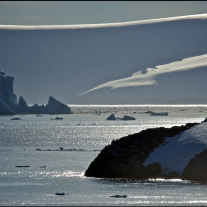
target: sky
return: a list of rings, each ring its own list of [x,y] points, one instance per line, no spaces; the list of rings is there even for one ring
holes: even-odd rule
[[[80,30],[74,29],[46,31],[40,29],[35,32],[24,30],[18,31],[18,29],[4,31],[4,25],[69,25],[110,23],[125,22],[202,14],[207,14],[207,1],[178,1],[174,2],[117,1],[47,1],[23,1],[0,1],[0,64],[0,70],[15,78],[14,85],[14,93],[19,97],[20,95],[24,97],[28,104],[46,104],[50,95],[64,103],[69,104],[77,102],[77,96],[99,85],[115,80],[128,77],[132,74],[140,70],[165,64],[195,56],[207,54],[206,31],[206,21],[200,21],[197,25],[193,19],[190,23],[191,27],[187,23],[184,28],[181,24],[176,25],[176,31],[173,25],[167,23],[170,27],[156,28],[160,25],[165,25],[165,23],[142,27],[138,25],[136,27],[118,27],[101,29],[101,25],[93,25],[95,29],[88,29]],[[117,93],[121,98],[124,96]]]
[[[3,25],[63,25],[86,24],[112,23],[121,22],[125,22],[160,18],[190,15],[207,13],[207,1],[170,1],[172,2],[164,1],[116,1],[46,1],[7,1],[0,1],[0,24]]]

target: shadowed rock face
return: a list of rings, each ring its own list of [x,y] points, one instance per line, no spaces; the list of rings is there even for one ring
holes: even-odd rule
[[[163,178],[166,176],[162,174],[162,170],[160,164],[157,162],[154,163],[150,164],[149,165],[145,167],[140,170],[139,170],[132,176],[139,179],[140,179],[157,178]]]
[[[15,114],[15,112],[10,109],[5,103],[4,104],[0,98],[0,115],[6,115]]]
[[[27,114],[28,112],[28,107],[26,102],[22,96],[20,96],[19,101],[19,102],[16,109],[17,113],[23,114]]]
[[[13,92],[13,84],[14,78],[10,76],[5,76],[5,73],[2,71],[0,71],[0,98],[3,103],[7,105],[7,107],[13,110],[17,103],[17,98],[15,94]],[[6,114],[7,110],[4,112],[3,111],[3,107],[0,113],[1,114]],[[10,114],[9,112],[8,114]]]
[[[28,106],[26,102],[23,98],[24,97],[20,96],[19,103],[16,108],[16,111],[21,114],[71,114],[71,108],[57,100],[51,96],[50,95],[48,103],[46,106],[42,105],[35,104],[32,106]]]
[[[71,109],[66,105],[53,98],[54,97],[50,96],[49,99],[48,103],[45,108],[46,108],[47,113],[50,114],[69,114],[71,113]]]
[[[207,182],[207,150],[204,150],[204,151],[197,155],[193,158],[191,159],[189,163],[186,167],[182,174],[182,179],[186,180],[197,181],[203,182]]]
[[[140,179],[155,178],[159,178],[165,176],[161,174],[161,168],[159,163],[153,163],[145,167],[142,165],[151,152],[157,147],[165,141],[165,137],[171,137],[181,132],[190,128],[199,123],[189,123],[184,126],[175,126],[171,128],[165,128],[163,127],[151,129],[147,129],[135,134],[124,137],[118,140],[113,140],[111,144],[105,147],[90,165],[86,171],[85,176],[93,177],[112,178],[136,178]]]

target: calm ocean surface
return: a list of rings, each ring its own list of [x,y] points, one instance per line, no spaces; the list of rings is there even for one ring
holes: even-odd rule
[[[205,116],[181,116],[153,117],[146,115],[134,115],[136,121],[105,121],[109,115],[73,115],[63,115],[63,120],[49,120],[56,115],[45,115],[42,117],[31,115],[18,116],[23,120],[11,120],[12,116],[0,116],[0,206],[7,205],[13,206],[16,205],[71,205],[143,205],[207,205],[207,185],[178,180],[149,180],[145,182],[140,182],[135,180],[119,179],[100,179],[83,177],[84,172],[100,151],[106,145],[110,144],[113,139],[117,139],[130,134],[136,133],[147,128],[162,127],[171,127],[177,125],[181,125],[190,122],[199,122],[204,120]],[[127,198],[114,198],[109,196],[117,194],[122,195],[127,195]],[[56,192],[68,194],[69,195],[59,196],[55,195]],[[17,168],[18,165],[31,167],[25,168]],[[123,115],[116,115],[122,118]]]

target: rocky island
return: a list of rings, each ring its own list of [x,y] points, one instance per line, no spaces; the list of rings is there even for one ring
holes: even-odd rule
[[[49,98],[47,105],[43,105],[34,104],[33,106],[29,106],[26,102],[22,96],[20,96],[18,104],[17,101],[17,96],[14,94],[13,89],[13,84],[14,78],[10,76],[5,76],[5,73],[2,71],[0,71],[0,115],[22,114],[71,114],[71,108],[57,100],[51,96]]]
[[[171,128],[163,128],[165,127],[147,129],[135,134],[124,137],[117,140],[113,140],[110,145],[107,146],[103,149],[89,166],[85,172],[85,176],[103,178],[131,178],[136,179],[163,178],[167,179],[178,178],[195,181],[207,182],[207,141],[205,135],[207,131],[207,122],[203,122],[201,123],[188,123],[185,125],[179,126],[175,126]]]

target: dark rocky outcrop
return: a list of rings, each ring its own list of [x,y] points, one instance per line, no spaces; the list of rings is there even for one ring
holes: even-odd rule
[[[182,131],[186,130],[199,123],[189,123],[184,126],[175,126],[171,128],[165,128],[163,127],[151,129],[147,129],[135,134],[124,137],[117,140],[113,140],[111,144],[105,147],[89,166],[85,173],[85,176],[93,177],[112,178],[136,178],[141,179],[152,178],[156,178],[166,176],[162,175],[159,163],[154,163],[148,166],[144,167],[143,164],[150,153],[154,151],[154,149],[160,145],[165,142],[165,137],[171,137],[181,132]]]
[[[105,120],[116,120],[116,118],[114,114],[112,114]]]
[[[15,109],[15,111],[19,114],[71,114],[71,108],[66,105],[60,102],[51,96],[50,95],[48,103],[46,106],[42,104],[42,105],[35,104],[32,106],[28,106],[26,102],[22,96],[20,96],[19,102]]]
[[[118,118],[117,116],[117,120],[135,120],[137,119],[131,116],[124,115],[124,117],[122,118]]]
[[[162,174],[162,170],[160,164],[157,162],[154,163],[150,164],[149,165],[145,167],[140,170],[139,170],[132,176],[135,178],[142,179],[155,178],[153,179],[159,178],[163,178],[166,176]]]
[[[69,108],[67,105],[66,105],[57,100],[51,96],[50,95],[48,103],[45,108],[48,115],[49,114],[70,114],[71,112],[70,106]]]
[[[19,101],[19,102],[16,108],[16,112],[20,114],[27,114],[28,112],[28,107],[26,102],[22,96],[20,96]]]
[[[11,115],[16,113],[8,107],[5,103],[4,104],[0,98],[0,115]]]
[[[207,150],[204,150],[204,151],[200,153],[190,160],[189,164],[187,165],[182,174],[182,179],[186,180],[197,181],[203,182],[207,182]]]
[[[2,71],[0,71],[0,115],[8,115],[17,113],[18,114],[71,114],[71,108],[66,105],[60,102],[51,96],[50,95],[48,103],[45,107],[45,105],[41,105],[35,104],[32,106],[28,106],[26,102],[22,96],[20,96],[18,104],[17,103],[17,98],[15,94],[13,92],[13,84],[14,78],[10,76],[5,76],[5,73]]]

